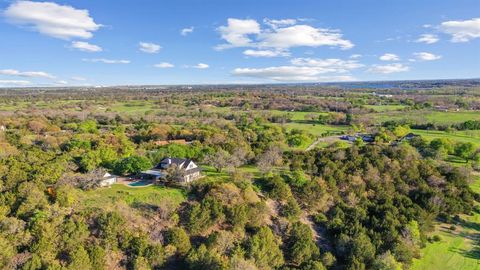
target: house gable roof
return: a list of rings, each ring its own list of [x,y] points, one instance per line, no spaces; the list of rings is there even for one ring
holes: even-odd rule
[[[201,168],[196,165],[191,159],[173,158],[168,157],[163,159],[162,159],[159,164],[154,168],[157,169],[164,169],[166,165],[168,166],[174,164],[178,166],[181,169],[185,170],[185,172],[189,174],[201,171]],[[193,163],[194,166],[195,164],[194,168],[188,169],[189,165]]]

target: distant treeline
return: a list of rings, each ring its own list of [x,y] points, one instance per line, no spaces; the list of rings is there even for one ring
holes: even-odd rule
[[[400,121],[391,120],[383,123],[384,128],[385,127],[397,126],[402,125],[409,125],[412,129],[431,130],[436,130],[447,131],[452,129],[460,131],[469,130],[480,130],[480,120],[468,120],[464,122],[460,123],[453,124],[447,125],[440,125],[433,123],[424,123],[420,124],[416,123],[412,123],[404,120]]]

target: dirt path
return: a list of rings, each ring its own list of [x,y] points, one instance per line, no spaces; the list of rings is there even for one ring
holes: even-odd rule
[[[331,136],[318,138],[311,144],[307,147],[305,151],[309,151],[314,149],[320,142],[324,142],[329,143],[329,144],[334,142],[340,140],[340,136],[336,135],[337,136]]]
[[[303,213],[301,217],[300,216],[300,221],[304,224],[310,227],[311,230],[315,241],[318,245],[318,242],[320,237],[315,227],[315,225],[311,218],[304,213]]]
[[[326,251],[330,251],[333,249],[332,248],[328,243],[325,238],[326,232],[325,228],[323,228],[314,223],[311,216],[306,215],[304,212],[300,218],[300,222],[310,227],[311,230],[313,235],[313,238],[316,243],[322,250]]]
[[[269,223],[270,225],[273,223],[273,219],[279,216],[279,205],[277,201],[271,199],[267,199],[265,202],[270,211],[270,218]]]

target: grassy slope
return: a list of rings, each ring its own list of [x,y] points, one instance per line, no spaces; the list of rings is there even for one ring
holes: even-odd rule
[[[426,248],[422,249],[422,258],[418,260],[414,260],[414,263],[411,269],[415,270],[432,269],[440,270],[447,269],[469,270],[480,269],[480,250],[479,246],[480,234],[480,213],[477,212],[472,216],[463,215],[464,222],[460,225],[458,225],[455,231],[450,230],[447,226],[439,224],[433,234],[439,235],[443,239],[439,242],[427,244]],[[480,192],[480,177],[477,177],[477,181],[472,184],[472,189],[477,192]]]
[[[119,184],[115,184],[109,188],[102,188],[85,192],[83,194],[82,203],[86,206],[107,206],[122,201],[130,205],[137,203],[159,206],[164,200],[170,200],[176,204],[179,204],[186,199],[185,193],[179,189],[156,186],[151,186],[138,188],[134,188]]]

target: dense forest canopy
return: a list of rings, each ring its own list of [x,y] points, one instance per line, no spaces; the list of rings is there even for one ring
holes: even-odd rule
[[[428,243],[441,241],[434,228],[440,223],[455,227],[465,221],[464,217],[478,214],[477,204],[480,196],[470,186],[478,174],[480,154],[477,134],[480,118],[466,119],[465,115],[474,117],[480,106],[476,86],[462,86],[463,95],[450,95],[449,86],[405,91],[391,90],[392,97],[379,96],[379,89],[337,89],[333,87],[303,86],[234,87],[226,89],[219,86],[208,89],[166,89],[32,90],[2,90],[0,99],[0,268],[7,269],[352,269],[409,269]],[[144,187],[131,187],[126,183],[157,164],[166,157],[191,159],[201,166],[203,177],[185,186],[176,182],[183,174],[176,168],[168,169],[166,179]],[[101,187],[98,181],[107,172],[117,175],[122,181],[110,187]],[[442,121],[434,121],[428,115],[445,117]]]

